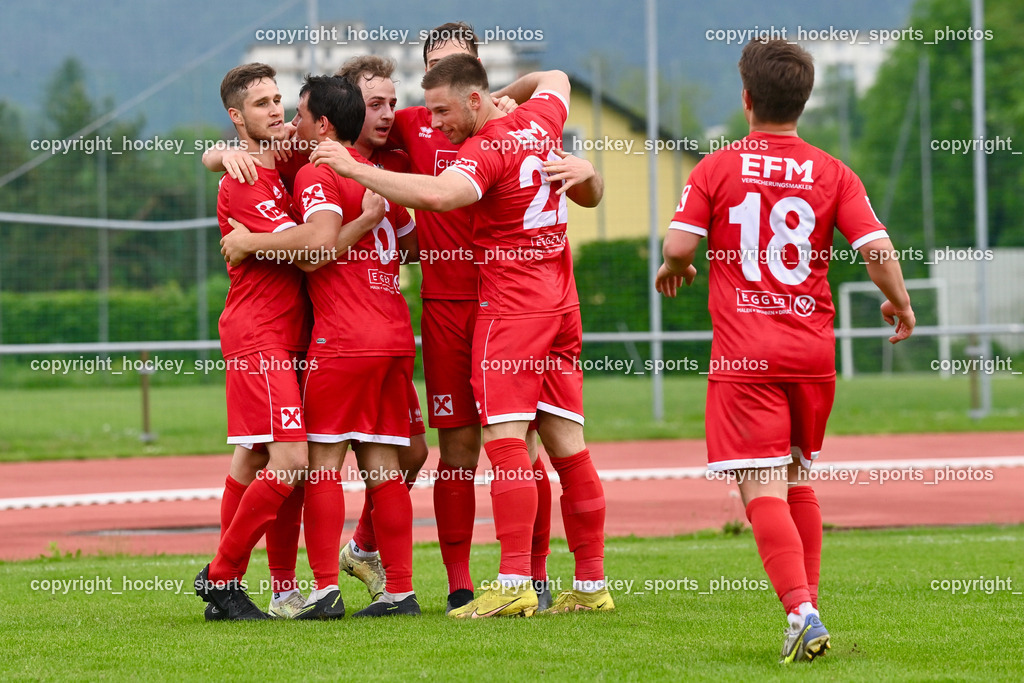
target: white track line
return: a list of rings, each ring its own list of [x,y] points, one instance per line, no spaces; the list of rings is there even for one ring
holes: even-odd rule
[[[0,499],[0,510],[12,510],[131,503],[215,500],[221,499],[223,488],[196,488],[46,496]],[[1011,456],[972,457],[824,462],[816,466],[814,470],[885,470],[904,469],[933,470],[945,468],[1011,468],[1024,466],[1024,455]],[[707,479],[708,471],[706,467],[679,467],[600,470],[599,475],[602,482],[698,479]],[[361,481],[343,482],[344,491],[362,491],[365,487]],[[436,480],[427,476],[419,479],[416,485],[421,488],[432,488]],[[476,486],[489,485],[490,477],[476,476]],[[556,473],[548,472],[552,481],[559,481]]]

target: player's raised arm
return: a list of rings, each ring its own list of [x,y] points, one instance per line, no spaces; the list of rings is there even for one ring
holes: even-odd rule
[[[568,102],[571,89],[568,76],[564,72],[557,70],[534,72],[524,75],[512,83],[493,93],[494,97],[499,99],[506,96],[521,104],[525,102],[541,91],[553,91],[562,96],[564,100]]]
[[[234,180],[254,185],[257,177],[256,166],[263,166],[261,162],[247,151],[242,149],[227,149],[214,147],[205,151],[202,157],[202,163],[209,170],[213,172],[225,172]]]
[[[317,212],[311,215],[308,222],[283,231],[270,233],[253,233],[241,222],[228,218],[233,230],[221,239],[221,253],[232,266],[236,266],[252,254],[287,255],[286,261],[290,261],[306,272],[316,270],[331,259],[320,257],[330,253],[338,254],[343,253],[380,222],[384,215],[384,202],[382,197],[368,190],[363,199],[361,216],[341,226],[341,217],[331,212]]]
[[[895,326],[894,335],[888,338],[894,344],[911,336],[916,322],[909,295],[904,282],[897,254],[891,241],[887,238],[879,238],[860,246],[858,250],[865,262],[870,278],[887,299],[881,306],[882,315],[887,324]]]
[[[552,183],[559,181],[563,183],[556,193],[565,195],[575,203],[581,206],[589,208],[596,207],[603,197],[604,187],[603,179],[591,162],[573,155],[561,149],[553,150],[561,159],[544,161],[543,166],[544,170],[548,175],[548,181]]]
[[[437,212],[450,210],[474,203],[478,198],[472,183],[461,175],[454,173],[443,173],[439,176],[395,173],[356,162],[342,145],[329,139],[320,144],[310,157],[310,161],[316,165],[327,164],[339,175],[350,178],[390,200],[405,207]]]

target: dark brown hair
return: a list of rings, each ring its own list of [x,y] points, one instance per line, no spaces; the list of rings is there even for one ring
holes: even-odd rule
[[[454,42],[467,49],[473,57],[478,57],[477,37],[472,26],[463,22],[448,22],[430,30],[424,42],[423,53],[424,64],[427,64],[427,53],[450,42]]]
[[[780,39],[763,42],[753,40],[744,47],[739,64],[739,69],[744,89],[748,92],[752,102],[753,113],[757,120],[768,123],[786,123],[796,121],[802,113],[813,87],[814,79],[813,59],[809,53],[798,45]]]
[[[220,95],[225,109],[241,109],[245,98],[245,93],[249,86],[258,81],[265,78],[274,81],[276,76],[276,70],[271,66],[260,63],[250,63],[235,67],[226,74],[220,86]]]
[[[478,89],[485,92],[489,90],[489,85],[486,71],[478,59],[470,54],[451,54],[437,62],[434,67],[427,71],[421,82],[422,89],[427,90],[447,86],[455,90],[462,92],[472,89]]]

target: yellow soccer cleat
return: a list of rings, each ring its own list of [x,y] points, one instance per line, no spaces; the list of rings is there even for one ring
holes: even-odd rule
[[[366,559],[358,557],[352,552],[350,544],[346,543],[340,552],[339,559],[339,565],[341,570],[350,575],[357,578],[365,584],[372,602],[380,598],[385,589],[386,576],[378,553],[374,558]]]
[[[272,597],[267,613],[273,618],[284,619],[294,619],[297,614],[302,610],[305,605],[305,599],[300,592],[296,591],[290,594],[288,598],[281,600]]]
[[[499,586],[488,589],[481,596],[462,606],[447,613],[449,617],[460,619],[470,619],[496,617],[511,617],[515,616],[530,617],[536,612],[538,604],[537,596],[530,581],[526,581],[514,587],[505,587]]]
[[[555,600],[550,608],[540,613],[546,615],[555,615],[583,611],[614,611],[615,607],[612,597],[607,589],[603,589],[593,592],[588,592],[573,590],[561,592]]]

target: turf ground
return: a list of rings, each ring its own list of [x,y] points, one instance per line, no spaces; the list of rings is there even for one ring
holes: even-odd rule
[[[120,387],[0,390],[0,461],[82,458],[140,455],[225,453],[226,422],[222,382],[198,386],[167,386],[152,389],[152,429],[159,437],[153,444],[140,444],[140,389]],[[1024,416],[1024,376],[999,376],[993,377],[994,413],[983,421],[968,418],[971,389],[968,377],[945,379],[932,375],[867,376],[837,383],[836,403],[829,421],[829,435],[1019,430]],[[651,420],[649,380],[595,376],[587,378],[584,384],[587,439],[592,442],[667,438],[703,438],[705,379],[687,377],[665,377],[665,422]],[[427,430],[431,446],[436,444],[436,431]],[[421,402],[426,395],[420,385]]]
[[[737,535],[707,532],[687,537],[610,539],[606,559],[618,610],[613,614],[465,622],[451,622],[443,616],[444,576],[437,545],[418,545],[413,559],[424,616],[365,622],[351,619],[330,623],[203,623],[201,601],[192,594],[189,583],[208,558],[181,556],[50,557],[0,565],[0,590],[8,599],[0,648],[0,679],[105,678],[180,679],[375,679],[726,680],[772,680],[806,676],[842,680],[1019,680],[1024,638],[1023,526],[983,526],[830,532],[825,533],[821,611],[833,638],[833,650],[812,664],[782,668],[776,663],[785,619],[762,571],[750,532]],[[493,574],[499,550],[494,545],[474,548],[473,569],[477,581]],[[549,567],[552,578],[570,576],[571,563],[563,541],[554,541]],[[258,604],[268,601],[258,584],[267,580],[265,552],[254,555],[249,579]],[[343,575],[342,587],[350,613],[369,601],[361,584]],[[953,593],[940,582],[998,578],[1005,582]],[[80,586],[65,595],[32,588],[32,581],[76,581]],[[145,589],[153,580],[182,582],[180,588]],[[299,554],[299,576],[309,578],[305,557]],[[731,586],[710,592],[713,581]]]

